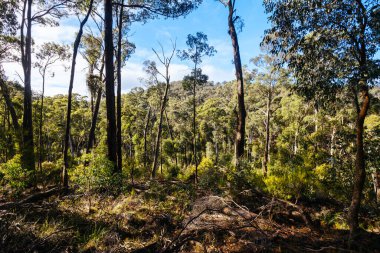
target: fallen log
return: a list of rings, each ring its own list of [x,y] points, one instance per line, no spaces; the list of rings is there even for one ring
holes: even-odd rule
[[[9,202],[1,204],[0,205],[0,210],[4,210],[13,208],[24,204],[37,202],[41,200],[45,199],[57,194],[62,193],[64,189],[57,187],[53,188],[48,190],[48,191],[36,193],[25,198],[17,202]]]

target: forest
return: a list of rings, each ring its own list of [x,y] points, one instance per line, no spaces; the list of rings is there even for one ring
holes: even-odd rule
[[[380,252],[380,0],[260,0],[268,25],[261,36],[260,53],[251,55],[249,62],[245,62],[239,38],[246,27],[259,24],[248,24],[241,15],[243,0],[0,0],[0,252],[130,252],[135,253],[220,252]],[[147,58],[140,64],[144,74],[140,81],[141,85],[126,91],[122,87],[125,79],[130,73],[124,68],[140,45],[133,42],[132,24],[147,24],[159,19],[176,21],[194,13],[205,4],[224,8],[224,27],[213,27],[228,35],[230,69],[234,75],[231,80],[215,81],[207,75],[204,62],[220,53],[209,36],[198,27],[199,32],[186,35],[184,46],[174,40],[151,42],[153,58]],[[35,43],[36,27],[59,27],[65,19],[72,19],[76,29],[73,40],[68,43],[53,40],[42,44]],[[55,74],[51,70],[58,64],[67,82],[62,84],[67,93],[51,95],[49,85]],[[172,80],[176,60],[189,67],[181,80]],[[9,63],[18,63],[22,69],[17,78],[10,77]],[[87,94],[73,92],[78,85],[86,86]],[[77,75],[85,75],[85,83],[77,83]],[[85,70],[79,67],[79,59],[85,59]],[[257,16],[257,10],[251,9],[250,13]]]

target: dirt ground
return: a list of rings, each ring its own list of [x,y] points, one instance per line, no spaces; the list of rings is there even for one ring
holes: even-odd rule
[[[330,204],[298,204],[265,196],[256,192],[246,191],[233,197],[227,194],[216,195],[210,192],[198,190],[181,183],[161,182],[135,188],[116,196],[105,193],[85,193],[73,192],[63,195],[56,195],[36,201],[27,201],[6,207],[0,203],[0,252],[141,252],[210,252],[218,253],[225,252],[380,252],[380,237],[379,228],[375,225],[369,226],[361,232],[355,243],[348,247],[348,230],[335,219],[335,224],[328,224],[326,216],[335,217],[341,207]]]

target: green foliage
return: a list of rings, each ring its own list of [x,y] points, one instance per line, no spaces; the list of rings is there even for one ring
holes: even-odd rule
[[[332,210],[328,210],[324,209],[320,212],[319,218],[321,221],[321,225],[327,226],[336,229],[342,229],[347,230],[348,228],[348,226],[346,220],[343,213],[341,212],[333,212]]]
[[[224,186],[224,185],[226,181],[225,175],[221,169],[219,167],[215,166],[214,162],[210,158],[204,157],[198,167],[198,169],[199,185],[205,188],[206,189],[214,190],[214,191],[218,190],[219,187]]]
[[[315,186],[315,178],[313,172],[309,169],[302,166],[295,166],[283,165],[278,163],[270,168],[270,173],[264,180],[267,191],[275,196],[287,199],[291,199],[293,198],[298,199],[302,196],[311,196],[314,190]]]
[[[79,185],[82,191],[98,191],[96,192],[110,191],[111,193],[120,191],[121,187],[122,175],[117,173],[113,173],[113,163],[107,159],[106,155],[84,155],[80,158],[82,162],[69,172],[70,177],[74,184]]]
[[[43,162],[41,165],[42,170],[41,171],[39,174],[39,181],[46,184],[47,183],[57,184],[60,182],[61,170],[62,167],[60,162],[62,161],[60,160],[59,160],[55,163],[47,161]]]
[[[180,172],[180,167],[177,165],[173,165],[171,163],[167,169],[167,174],[169,178],[173,178],[173,179],[178,177]]]
[[[5,163],[0,165],[0,176],[3,182],[7,184],[17,192],[19,192],[25,189],[31,181],[32,171],[28,171],[22,168],[21,161],[21,155],[15,155],[14,157]]]
[[[245,160],[241,160],[238,169],[234,167],[229,168],[227,175],[227,179],[231,185],[231,189],[235,192],[240,192],[243,190],[255,188],[258,189],[264,189],[265,183],[264,185],[262,171],[257,169],[253,167],[251,163],[250,163]]]

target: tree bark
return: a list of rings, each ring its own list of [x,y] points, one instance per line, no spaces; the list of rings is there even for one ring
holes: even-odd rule
[[[42,158],[43,150],[43,142],[42,138],[43,122],[43,114],[44,100],[45,82],[46,67],[45,67],[42,78],[43,78],[42,87],[41,101],[40,114],[39,130],[39,134],[38,139],[39,137],[38,158],[38,168],[41,173],[42,171],[42,164],[43,156]]]
[[[97,119],[99,111],[102,94],[102,87],[99,87],[98,90],[97,96],[94,109],[91,125],[90,131],[89,134],[86,150],[87,155],[93,147],[95,142],[95,134]]]
[[[102,87],[104,82],[103,76],[104,66],[104,55],[102,59],[102,63],[101,67],[99,71],[100,85],[97,92],[97,96],[94,108],[90,130],[86,149],[86,153],[88,154],[95,144],[95,133],[97,121],[101,100],[103,89]]]
[[[144,168],[147,168],[148,159],[147,146],[147,133],[149,125],[150,117],[151,113],[151,109],[150,106],[148,110],[146,122],[144,130]]]
[[[115,101],[114,78],[114,56],[113,33],[113,21],[112,4],[112,0],[104,0],[104,29],[105,37],[104,35],[105,51],[104,53],[105,57],[105,67],[106,99],[107,121],[107,136],[108,158],[114,165],[114,172],[121,172],[117,166],[117,142],[116,133],[117,129],[116,125],[115,108]]]
[[[367,115],[370,104],[370,99],[368,81],[368,69],[367,56],[366,39],[365,39],[368,20],[365,7],[361,0],[356,0],[358,7],[358,20],[360,20],[360,33],[358,47],[360,74],[358,86],[362,101],[360,105],[359,103],[357,95],[355,90],[355,102],[357,114],[356,123],[356,154],[354,178],[353,192],[348,215],[348,221],[350,229],[350,242],[354,242],[359,226],[359,222],[358,217],[366,174],[365,167],[364,135],[364,122]]]
[[[235,27],[235,19],[234,15],[235,9],[234,10],[235,0],[229,0],[228,3],[229,13],[228,17],[229,35],[230,35],[234,52],[234,59],[235,71],[237,82],[237,98],[238,102],[237,125],[235,143],[235,161],[237,168],[239,165],[239,160],[244,156],[245,140],[245,125],[246,113],[244,99],[244,87],[243,74],[239,46],[238,39]]]
[[[194,72],[195,78],[193,85],[193,127],[193,157],[195,165],[195,170],[194,183],[196,184],[198,180],[198,168],[197,153],[197,149],[196,144],[197,146],[196,125],[196,91],[197,73],[197,65],[195,64]]]
[[[20,125],[19,125],[17,116],[12,100],[11,100],[7,86],[7,85],[3,79],[4,78],[0,78],[0,86],[6,105],[11,116],[13,126],[15,131],[15,135],[20,149],[22,148],[22,141],[21,130]]]
[[[26,27],[27,31],[25,39],[25,45],[21,42],[22,50],[22,59],[24,75],[24,99],[23,122],[23,136],[22,159],[22,164],[24,168],[31,171],[35,171],[35,157],[34,150],[32,110],[32,101],[31,78],[31,71],[32,37],[32,8],[33,0],[27,0],[26,23],[27,21]],[[22,40],[24,39],[22,35]],[[22,26],[22,30],[24,29]]]
[[[171,139],[174,143],[174,137],[173,132],[170,125],[166,109],[165,111],[165,117],[169,133]],[[175,165],[178,166],[178,161],[177,152],[175,152]]]
[[[356,122],[356,152],[353,190],[350,208],[349,209],[348,220],[350,228],[350,241],[354,240],[358,230],[359,226],[358,216],[359,212],[362,195],[365,179],[366,174],[365,169],[365,163],[364,140],[363,136],[364,132],[364,121],[368,111],[370,103],[369,90],[367,85],[366,80],[360,80],[361,84],[360,84],[362,91],[361,90],[363,100],[360,108],[358,111]]]
[[[76,59],[81,38],[83,34],[83,28],[87,21],[92,11],[93,3],[94,0],[91,0],[85,18],[81,21],[79,30],[74,43],[73,51],[73,55],[71,67],[70,81],[68,95],[68,103],[67,108],[66,125],[65,129],[64,150],[64,165],[62,173],[62,184],[63,188],[68,189],[68,176],[67,171],[69,167],[68,154],[69,142],[71,122],[72,93],[75,73]]]
[[[121,60],[122,54],[122,39],[123,17],[123,13],[124,7],[123,9],[124,0],[122,1],[122,5],[120,8],[119,18],[118,29],[118,40],[117,61],[117,165],[118,171],[122,171],[122,136],[121,131],[122,133],[121,109],[121,72],[122,58]]]
[[[265,135],[265,147],[264,151],[263,168],[263,175],[266,176],[268,171],[268,166],[267,166],[269,158],[269,154],[270,138],[270,126],[271,112],[272,92],[272,87],[270,86],[268,91],[267,104],[266,119],[266,123],[265,128],[266,126]]]
[[[153,164],[152,169],[152,178],[155,178],[156,174],[160,146],[160,142],[162,131],[162,126],[163,116],[165,111],[167,100],[168,93],[170,84],[168,79],[167,81],[166,79],[166,85],[164,95],[162,99],[160,113],[159,124],[157,130],[156,142],[155,147],[155,151]]]

